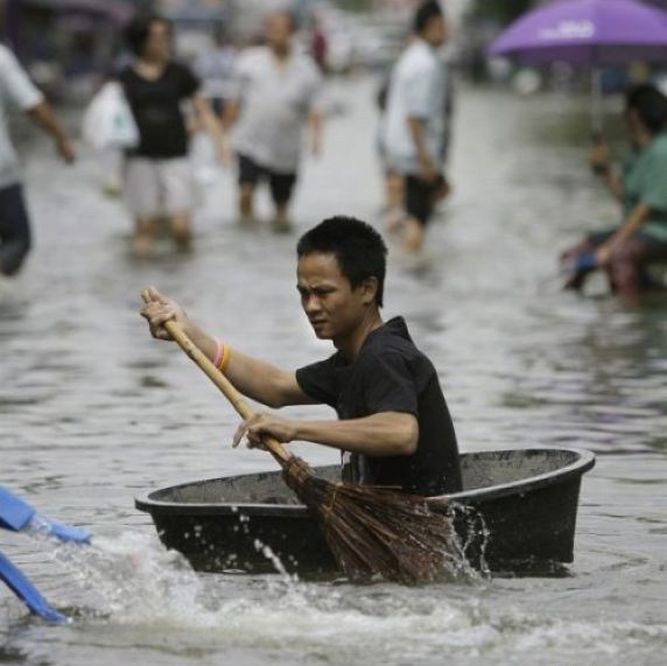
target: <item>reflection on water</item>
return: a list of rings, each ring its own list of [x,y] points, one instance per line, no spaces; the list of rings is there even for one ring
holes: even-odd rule
[[[594,449],[599,463],[583,480],[575,555],[569,578],[486,579],[414,589],[299,582],[283,576],[199,576],[161,547],[148,518],[133,508],[133,496],[175,482],[274,468],[265,452],[228,449],[237,420],[233,412],[175,347],[150,341],[137,312],[140,289],[151,283],[178,297],[203,325],[219,332],[233,345],[293,368],[327,354],[328,346],[314,339],[299,311],[294,285],[294,238],[239,230],[233,226],[231,175],[210,191],[197,222],[197,251],[190,257],[165,256],[154,264],[136,264],[127,254],[128,224],[119,202],[99,195],[100,176],[90,155],[70,170],[58,169],[46,145],[28,165],[28,185],[38,247],[17,281],[0,283],[0,482],[26,495],[43,510],[96,533],[93,549],[72,552],[1,532],[0,547],[21,565],[55,604],[75,614],[71,626],[53,629],[26,618],[21,606],[0,590],[0,662],[36,664],[220,664],[413,664],[574,665],[662,664],[667,646],[664,557],[667,408],[667,302],[659,298],[630,310],[608,297],[582,298],[560,292],[554,257],[585,229],[616,222],[616,211],[589,175],[576,127],[553,137],[564,104],[547,99],[521,100],[490,92],[461,92],[452,176],[455,193],[431,228],[426,260],[415,264],[392,252],[385,315],[405,314],[414,337],[438,366],[463,450],[572,445]],[[326,159],[306,165],[295,215],[303,228],[332,213],[347,212],[376,222],[381,190],[373,148],[372,85],[359,80],[339,91],[349,112],[331,122]],[[296,449],[315,465],[336,461],[335,453],[303,445]],[[294,408],[291,414],[327,416],[325,408]]]

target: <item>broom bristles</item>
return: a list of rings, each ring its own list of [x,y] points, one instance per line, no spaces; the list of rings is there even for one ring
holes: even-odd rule
[[[430,509],[424,498],[400,493],[383,488],[343,483],[331,483],[315,476],[309,466],[301,458],[293,457],[284,464],[284,476],[287,484],[297,495],[305,505],[316,513],[328,543],[340,567],[349,578],[355,581],[366,581],[378,575],[387,580],[408,584],[415,584],[434,581],[445,573],[449,565],[459,560],[452,520],[447,511]]]

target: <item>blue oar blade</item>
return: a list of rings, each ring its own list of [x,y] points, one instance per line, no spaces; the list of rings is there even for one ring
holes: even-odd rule
[[[90,543],[91,534],[87,531],[54,521],[36,512],[36,510],[20,498],[0,485],[0,527],[15,531],[32,531],[54,537],[64,542]]]
[[[35,509],[5,488],[0,485],[0,527],[15,531],[19,531],[25,528],[35,514]]]
[[[62,624],[68,622],[68,618],[52,608],[30,581],[26,577],[7,557],[0,553],[0,577],[16,595],[19,598],[23,601],[32,613],[51,623]]]
[[[56,538],[63,542],[90,543],[92,536],[88,531],[51,520],[41,515],[36,513],[33,517],[29,525],[30,529],[38,533],[42,533]]]

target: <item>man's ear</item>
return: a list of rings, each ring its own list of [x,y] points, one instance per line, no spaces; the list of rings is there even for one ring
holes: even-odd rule
[[[375,302],[379,286],[377,277],[373,276],[365,279],[362,285],[363,292],[362,295],[362,301],[365,305],[369,305],[374,302]]]

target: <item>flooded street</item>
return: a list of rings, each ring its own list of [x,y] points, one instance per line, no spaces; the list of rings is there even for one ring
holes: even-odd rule
[[[606,296],[602,280],[593,279],[587,298],[560,292],[556,255],[586,229],[616,223],[616,209],[588,171],[585,147],[563,130],[577,102],[552,96],[525,100],[497,92],[462,89],[458,100],[451,175],[455,192],[429,230],[426,259],[418,264],[390,251],[385,316],[405,315],[415,340],[437,366],[463,451],[524,447],[582,446],[597,453],[597,466],[583,478],[573,565],[567,578],[495,578],[417,588],[301,582],[279,575],[249,577],[194,574],[178,556],[163,550],[149,517],[134,509],[133,496],[173,483],[276,468],[268,453],[229,448],[238,419],[232,409],[175,346],[153,341],[138,313],[140,290],[150,283],[181,301],[195,321],[243,350],[289,368],[328,356],[330,346],[315,339],[301,311],[295,287],[295,235],[243,231],[234,224],[233,176],[225,174],[203,192],[192,256],[174,256],[168,243],[153,263],[139,264],[129,256],[130,222],[119,200],[102,195],[103,168],[83,147],[76,166],[62,169],[46,143],[31,144],[25,178],[37,245],[19,279],[0,282],[0,481],[52,516],[90,529],[95,536],[91,549],[64,547],[0,531],[0,548],[28,573],[54,605],[75,618],[67,627],[51,627],[27,616],[21,604],[0,586],[0,663],[75,666],[234,664],[241,666],[324,664],[492,666],[663,666],[667,649],[666,572],[667,508],[667,297],[655,297],[633,310]],[[294,213],[299,233],[331,214],[351,214],[379,225],[382,188],[375,152],[374,81],[359,78],[333,88],[345,112],[330,118],[321,162],[307,161]],[[312,464],[336,462],[337,453],[301,444],[295,448]],[[329,410],[320,407],[291,409],[293,415],[328,416]]]

